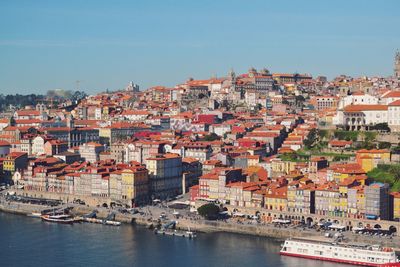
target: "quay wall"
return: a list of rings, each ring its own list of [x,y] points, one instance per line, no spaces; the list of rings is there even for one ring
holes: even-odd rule
[[[191,229],[200,232],[208,233],[215,232],[221,232],[234,233],[273,238],[281,241],[287,238],[294,238],[317,239],[321,239],[321,232],[316,232],[305,230],[286,228],[278,228],[271,225],[261,225],[239,224],[227,223],[219,221],[196,221],[185,219],[179,219],[176,228],[183,230]],[[359,235],[349,235],[348,237],[350,242],[362,243],[374,245],[379,244],[386,247],[391,247],[397,251],[400,251],[400,242],[398,242],[398,238],[389,239]],[[12,203],[0,202],[0,211],[17,214],[25,215],[34,212],[39,212],[44,209],[51,208],[46,206],[18,203]],[[147,226],[156,224],[151,219],[128,214],[117,214],[115,219],[120,222]],[[91,207],[83,206],[78,206],[73,209],[74,215],[81,215],[89,213],[95,208]],[[96,216],[101,219],[105,218],[109,213],[105,211],[99,211]]]
[[[258,208],[233,206],[229,205],[225,205],[229,212],[238,212],[250,215],[260,214],[264,218],[266,222],[270,222],[274,219],[283,216],[299,222],[302,219],[308,222],[316,223],[325,220],[334,222],[345,226],[350,230],[354,227],[367,227],[372,228],[376,225],[385,230],[395,227],[397,232],[400,232],[400,222],[381,220],[371,220],[358,218],[327,216],[315,214],[292,213],[267,210]],[[59,193],[22,190],[16,190],[18,195],[27,196],[36,198],[38,197],[52,199],[61,200],[65,203],[71,203],[75,199],[82,199],[88,206],[95,207],[104,203],[110,206],[111,199],[109,198],[89,196],[65,194]],[[195,206],[197,208],[205,203],[201,201],[196,201]]]
[[[87,205],[92,206],[103,205],[101,204],[105,203],[110,206],[111,199],[109,198],[97,196],[88,196],[84,195],[70,194],[51,192],[38,191],[26,190],[15,190],[16,194],[21,196],[37,198],[42,198],[56,200],[60,200],[64,202],[65,203],[72,203],[73,201],[74,200],[79,199],[85,202]]]

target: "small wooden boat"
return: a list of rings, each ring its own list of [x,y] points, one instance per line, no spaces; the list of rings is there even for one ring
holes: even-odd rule
[[[28,217],[41,218],[42,214],[39,212],[33,212],[29,214],[27,214]]]
[[[42,215],[41,218],[43,221],[59,223],[67,224],[71,224],[75,222],[75,220],[72,216],[63,214],[64,215]]]

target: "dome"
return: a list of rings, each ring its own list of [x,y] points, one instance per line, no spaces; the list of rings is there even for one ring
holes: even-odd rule
[[[270,74],[270,72],[267,68],[263,68],[261,71],[261,74],[266,75]]]
[[[258,71],[253,67],[252,66],[249,70],[249,73],[255,73]]]

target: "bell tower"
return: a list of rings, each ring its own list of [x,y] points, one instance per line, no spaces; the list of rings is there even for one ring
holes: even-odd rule
[[[394,74],[395,78],[396,78],[400,79],[400,52],[398,49],[395,56],[395,61]]]
[[[66,117],[66,123],[68,128],[73,128],[75,127],[74,123],[74,119],[72,115],[70,114],[69,113]]]

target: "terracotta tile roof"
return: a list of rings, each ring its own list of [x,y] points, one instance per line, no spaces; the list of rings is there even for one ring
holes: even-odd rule
[[[338,140],[332,140],[328,142],[330,143],[329,144],[332,146],[339,147],[343,147],[347,145],[352,145],[353,142],[352,141]]]
[[[382,96],[382,98],[393,98],[400,97],[400,91],[391,91],[387,93]]]
[[[10,143],[6,141],[0,140],[0,146],[10,146]]]
[[[17,116],[38,116],[40,115],[40,111],[34,110],[19,110],[15,112],[19,115]]]
[[[385,111],[383,110],[388,110],[388,106],[386,105],[349,105],[345,107],[344,106],[344,111],[347,112],[358,112],[365,111],[380,110]]]
[[[205,179],[214,180],[218,180],[218,174],[216,173],[206,173],[208,174],[204,174],[200,177],[198,178],[201,179]]]
[[[400,99],[398,100],[397,100],[393,102],[392,102],[389,104],[387,105],[392,106],[400,106]]]

